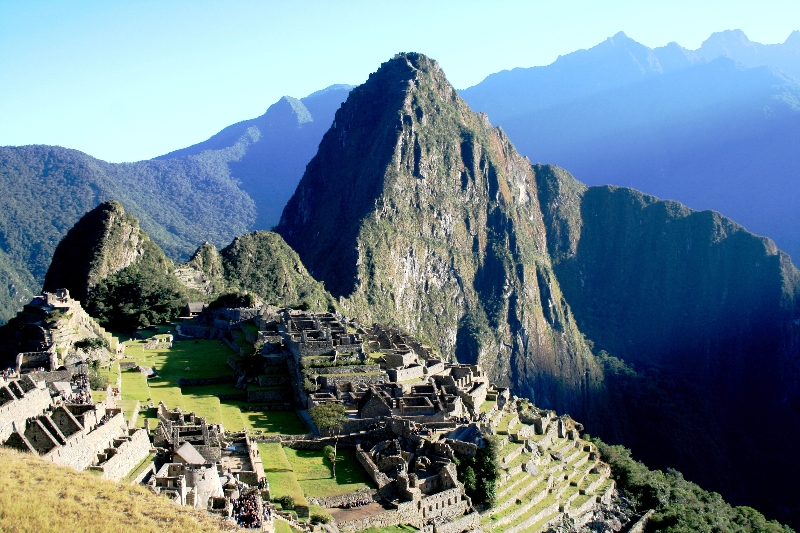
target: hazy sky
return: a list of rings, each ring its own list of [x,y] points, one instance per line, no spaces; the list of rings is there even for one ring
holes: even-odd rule
[[[99,158],[114,162],[147,159],[203,140],[229,124],[260,115],[284,94],[300,97],[335,83],[359,84],[384,61],[400,51],[418,51],[437,59],[456,88],[465,88],[502,69],[550,64],[560,55],[592,46],[619,31],[652,48],[673,41],[694,50],[714,31],[741,28],[752,40],[764,43],[783,42],[793,29],[800,29],[800,0],[750,1],[720,0],[468,1],[263,1],[259,2],[180,0],[134,1],[70,1],[0,0],[0,145],[53,144],[79,149]]]

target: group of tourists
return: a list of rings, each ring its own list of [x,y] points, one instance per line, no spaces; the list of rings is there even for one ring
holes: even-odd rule
[[[362,507],[367,505],[371,502],[359,501],[353,501],[349,502],[344,502],[338,505],[338,508],[345,509],[350,509]]]
[[[93,403],[90,393],[86,389],[82,389],[66,397],[65,402],[71,404],[88,405]]]
[[[412,431],[413,434],[419,436],[430,436],[432,435],[432,431],[423,425],[418,425],[420,426],[415,427]]]
[[[71,382],[73,387],[73,393],[65,397],[65,402],[72,404],[82,404],[87,405],[93,403],[90,391],[89,390],[89,383],[85,374],[76,374],[72,376]]]
[[[258,491],[253,491],[248,494],[241,496],[233,502],[233,515],[238,525],[245,528],[260,528],[262,523],[262,518],[260,515],[258,507]]]
[[[9,379],[17,376],[17,374],[15,370],[10,367],[2,371],[2,377],[5,379]]]

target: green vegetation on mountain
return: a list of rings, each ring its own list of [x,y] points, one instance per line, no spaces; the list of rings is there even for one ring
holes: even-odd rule
[[[652,467],[675,468],[708,489],[718,491],[733,503],[751,505],[793,524],[791,488],[800,474],[800,468],[784,454],[800,439],[800,394],[796,386],[800,381],[800,320],[798,271],[770,240],[756,236],[711,210],[700,212],[629,189],[610,187],[585,187],[563,170],[537,165],[535,169],[555,273],[579,326],[600,352],[609,396],[607,413],[587,422],[587,429],[609,441],[623,443]],[[768,440],[759,428],[770,427]],[[754,421],[746,429],[741,425],[744,420]]]
[[[82,301],[87,311],[103,325],[118,330],[126,331],[172,320],[178,317],[189,301],[213,302],[218,305],[235,303],[252,305],[258,301],[321,310],[335,308],[335,302],[322,285],[310,276],[294,251],[276,233],[260,231],[239,236],[221,252],[208,242],[201,245],[186,264],[176,266],[139,226],[137,218],[126,212],[118,201],[110,201],[100,205],[82,217],[59,244],[45,279],[45,291],[67,288],[73,297]]]
[[[620,490],[634,502],[640,511],[655,509],[646,531],[661,531],[667,533],[700,532],[761,533],[791,533],[792,529],[775,521],[768,521],[761,513],[749,507],[732,507],[719,494],[704,490],[696,484],[686,480],[680,472],[670,469],[665,472],[653,470],[633,459],[629,450],[619,445],[611,446],[596,438],[590,440],[597,445],[604,461],[609,463]]]
[[[280,235],[272,232],[256,231],[236,238],[230,245],[220,252],[224,269],[224,277],[229,288],[254,294],[267,303],[282,306],[299,306],[307,309],[326,310],[335,306],[335,302],[322,285],[309,274],[295,251],[290,248]]]
[[[182,285],[175,275],[173,264],[151,240],[144,241],[141,259],[135,263],[102,279],[93,289],[88,297],[86,310],[103,325],[118,330],[127,330],[162,323],[177,318],[190,300],[194,301],[202,300],[203,295]]]
[[[495,382],[516,386],[518,393],[570,413],[586,413],[601,385],[601,373],[575,324],[552,270],[531,167],[514,149],[502,132],[491,127],[486,117],[474,114],[451,87],[437,63],[420,54],[400,54],[373,73],[365,84],[353,90],[320,145],[276,229],[297,252],[312,274],[342,301],[343,308],[365,321],[393,322],[438,347],[447,356],[465,362],[480,361]]]
[[[253,202],[232,179],[226,162],[237,158],[235,150],[216,151],[176,160],[113,164],[104,162],[77,151],[51,146],[24,146],[0,148],[0,279],[9,281],[0,285],[0,322],[8,320],[32,294],[38,293],[58,243],[79,218],[105,200],[116,199],[122,202],[130,213],[136,216],[150,236],[174,259],[188,257],[199,243],[207,240],[221,245],[247,230],[256,215]]]

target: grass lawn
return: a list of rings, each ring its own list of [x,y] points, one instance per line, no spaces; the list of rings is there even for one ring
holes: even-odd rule
[[[268,434],[302,435],[310,432],[303,422],[294,411],[242,411],[241,415],[248,430]],[[241,404],[245,402],[229,402]]]
[[[170,410],[179,407],[185,411],[192,411],[201,416],[205,416],[209,423],[222,423],[228,431],[248,430],[268,434],[306,434],[309,430],[293,411],[271,411],[259,412],[241,411],[240,406],[247,403],[239,401],[220,401],[218,396],[224,394],[243,394],[243,390],[235,388],[232,383],[178,387],[177,378],[207,378],[231,375],[233,370],[227,365],[228,357],[235,355],[228,346],[217,340],[176,340],[171,349],[143,350],[144,342],[132,340],[126,343],[126,354],[140,365],[154,367],[159,375],[149,380],[138,371],[128,370],[122,372],[122,400],[139,400],[144,405],[150,400],[156,405],[162,401]],[[140,416],[140,424],[144,425],[144,418],[156,418],[155,410],[144,410]]]
[[[132,370],[126,370],[121,373],[122,381],[122,386],[121,391],[123,400],[139,400],[145,403],[150,396],[150,393],[146,377],[138,371]]]
[[[86,533],[172,533],[233,531],[233,527],[199,509],[176,506],[164,497],[150,493],[147,489],[100,479],[95,475],[59,466],[29,454],[0,447],[0,484],[14,489],[0,491],[0,531],[20,533],[57,533],[69,531],[78,531]]]
[[[268,471],[292,471],[292,466],[284,452],[282,445],[279,443],[259,443],[258,446],[265,472]]]
[[[296,504],[301,505],[308,505],[302,490],[293,472],[265,472],[270,488],[270,492],[272,500],[288,494],[292,496]]]
[[[306,496],[315,497],[335,496],[353,492],[363,487],[373,487],[372,483],[364,470],[357,461],[354,450],[338,448],[336,479],[332,478],[330,464],[324,459],[321,451],[297,450],[285,447],[284,451],[298,481]]]
[[[241,411],[237,405],[232,405],[231,402],[225,401],[220,401],[220,408],[223,426],[229,431],[241,431],[245,429],[244,419]]]
[[[122,409],[125,419],[129,421],[133,415],[133,411],[136,405],[137,400],[118,400],[117,405]]]
[[[486,400],[481,404],[480,408],[480,412],[487,413],[495,406],[497,402],[495,401]]]

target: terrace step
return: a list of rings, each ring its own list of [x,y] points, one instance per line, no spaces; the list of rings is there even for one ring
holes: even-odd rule
[[[548,478],[541,481],[537,484],[528,488],[528,490],[512,501],[516,502],[517,499],[522,500],[527,500],[515,510],[508,514],[491,523],[487,524],[487,530],[493,531],[500,526],[513,522],[517,519],[525,514],[538,503],[545,499],[548,495],[552,480]]]

